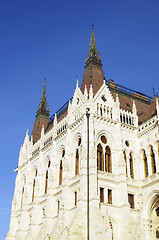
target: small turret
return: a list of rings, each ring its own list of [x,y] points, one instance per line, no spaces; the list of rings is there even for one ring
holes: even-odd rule
[[[44,84],[43,91],[40,103],[37,109],[36,113],[36,117],[32,133],[33,143],[37,142],[40,139],[41,135],[41,131],[44,126],[44,130],[45,130],[49,122],[49,108],[47,103],[46,94],[46,80],[45,78]]]

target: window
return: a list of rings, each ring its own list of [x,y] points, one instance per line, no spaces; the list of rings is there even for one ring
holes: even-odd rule
[[[120,122],[122,122],[122,115],[120,113]]]
[[[59,179],[59,185],[63,184],[62,183],[62,161],[60,161],[60,166]]]
[[[126,178],[128,176],[127,169],[127,161],[126,152],[124,150],[124,157],[126,170]]]
[[[156,215],[159,216],[159,206],[156,210]]]
[[[97,169],[103,171],[104,171],[104,167],[103,154],[103,150],[101,144],[98,144],[97,149]]]
[[[131,152],[129,156],[130,166],[130,174],[131,178],[134,178],[133,163],[132,153]]]
[[[81,145],[82,141],[81,137],[78,137],[77,144],[77,146],[75,156],[75,175],[78,175],[80,170],[80,154],[82,146]]]
[[[134,209],[134,195],[132,194],[128,194],[128,201],[130,205],[130,208]]]
[[[51,164],[50,159],[48,162],[48,168],[49,168]]]
[[[126,139],[125,144],[128,148],[129,146],[130,145],[128,140],[127,141]]]
[[[21,207],[22,209],[23,199],[24,192],[24,188],[23,186],[22,190],[21,203]]]
[[[35,191],[36,180],[38,172],[37,168],[36,170],[35,168],[35,176],[33,181],[33,185],[32,198],[32,203],[34,201]]]
[[[150,151],[151,160],[152,170],[152,174],[155,174],[156,173],[156,169],[155,156],[152,145]]]
[[[79,152],[77,148],[76,150],[76,157],[75,170],[75,174],[76,176],[79,172]]]
[[[33,181],[33,186],[32,199],[32,203],[34,201],[35,189],[35,178]]]
[[[77,205],[77,192],[78,191],[74,192],[74,197],[75,203],[74,201],[76,207]]]
[[[110,189],[108,189],[108,203],[111,204],[112,204],[112,190]]]
[[[60,205],[60,201],[58,199],[57,204],[57,212],[59,215]]]
[[[102,108],[100,108],[100,115],[102,116],[103,115],[102,112]]]
[[[111,173],[112,171],[111,156],[111,151],[108,145],[105,150],[105,171]]]
[[[105,146],[107,142],[107,140],[105,136],[103,134],[100,139],[101,141],[102,142],[97,145],[97,170],[104,171],[111,173],[112,173],[112,165],[111,154],[111,150],[109,146]],[[103,150],[104,148],[104,152]]]
[[[106,144],[107,143],[107,139],[106,138],[103,134],[101,137],[101,139],[102,143]]]
[[[81,138],[78,138],[78,146],[82,145],[81,144]]]
[[[48,182],[48,170],[46,170],[45,183],[45,194],[47,194]]]
[[[49,170],[51,163],[50,159],[47,164],[47,168],[49,169],[46,170],[45,177],[45,194],[47,194],[48,188],[48,182],[49,174]]]
[[[63,148],[62,155],[62,159],[65,155],[65,150]]]
[[[156,230],[156,238],[159,238],[159,230]]]
[[[103,203],[104,203],[104,188],[100,188],[100,202]]]
[[[144,149],[143,151],[143,158],[144,166],[144,170],[145,178],[148,177],[148,167],[146,154]]]

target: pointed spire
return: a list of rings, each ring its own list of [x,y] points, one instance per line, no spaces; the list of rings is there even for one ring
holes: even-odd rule
[[[85,59],[85,68],[87,68],[91,65],[89,64],[92,64],[100,68],[102,67],[101,58],[101,54],[99,58],[98,53],[96,46],[95,36],[94,31],[94,25],[92,25],[92,31],[90,45],[88,56],[89,57]]]
[[[85,70],[82,83],[81,88],[82,93],[84,94],[85,84],[87,87],[87,91],[89,96],[90,86],[91,85],[92,85],[93,91],[93,96],[95,96],[95,95],[99,89],[103,84],[104,75],[103,73],[102,66],[102,62],[101,57],[97,50],[94,31],[94,27],[92,24],[92,29],[90,45],[88,56],[85,60]]]
[[[91,39],[89,53],[89,57],[92,57],[90,56],[94,55],[98,57],[98,52],[97,51],[95,38],[94,31],[94,26],[92,23],[92,30]]]
[[[40,103],[38,108],[37,109],[36,117],[39,117],[37,116],[41,115],[45,117],[49,117],[49,108],[47,103],[46,94],[46,77],[44,80],[44,84],[43,91]]]

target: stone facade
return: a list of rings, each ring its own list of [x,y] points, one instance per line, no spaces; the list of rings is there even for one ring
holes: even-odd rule
[[[128,92],[116,85],[113,80],[106,81],[103,75],[103,80],[97,90],[95,82],[99,72],[101,77],[102,70],[96,49],[93,29],[91,40],[89,56],[86,62],[85,71],[86,78],[82,81],[86,84],[80,89],[77,82],[73,98],[69,102],[59,113],[53,116],[47,126],[43,124],[40,129],[36,127],[41,133],[36,141],[34,134],[29,139],[28,131],[20,151],[10,223],[10,229],[6,238],[8,240],[36,239],[67,240],[88,240],[88,225],[89,227],[89,240],[138,240],[151,240],[159,238],[159,128],[158,124],[159,116],[159,98],[154,96],[153,100],[141,94]],[[89,193],[87,187],[88,181],[88,158],[89,160]],[[45,119],[45,114],[41,116],[38,111],[37,119]],[[43,91],[42,101],[45,102],[45,91]],[[46,119],[48,119],[48,109],[45,103],[45,109],[47,113]],[[89,216],[88,213],[88,193],[89,195]],[[91,76],[94,70],[95,74]],[[92,53],[93,57],[91,62]]]

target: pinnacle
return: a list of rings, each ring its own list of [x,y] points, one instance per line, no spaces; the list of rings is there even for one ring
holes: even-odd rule
[[[88,56],[89,57],[85,59],[85,69],[89,67],[92,64],[99,68],[103,67],[102,66],[101,59],[101,55],[99,58],[97,49],[96,44],[94,30],[94,25],[92,25],[92,29],[91,38],[89,51]]]
[[[89,53],[89,58],[91,56],[93,52],[97,55],[95,56],[98,56],[98,52],[97,51],[95,38],[94,29],[94,25],[92,25],[92,30],[91,39]]]
[[[46,79],[45,77],[44,84],[44,85],[41,99],[39,107],[37,110],[37,115],[35,116],[42,115],[48,117],[49,115],[49,110],[46,97]]]

